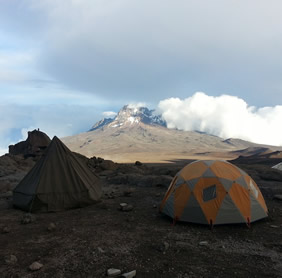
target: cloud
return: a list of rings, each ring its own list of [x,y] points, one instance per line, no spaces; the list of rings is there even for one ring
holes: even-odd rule
[[[112,118],[116,116],[118,114],[116,112],[110,111],[106,111],[102,113],[103,117],[108,118]]]
[[[0,116],[1,120],[0,131],[0,148],[2,151],[7,149],[10,144],[14,144],[22,140],[25,140],[27,136],[27,131],[39,128],[51,138],[55,135],[62,137],[72,135],[89,130],[90,127],[99,119],[102,112],[99,107],[96,107],[95,112],[92,111],[94,106],[62,104],[36,105],[38,106],[30,105],[1,104],[0,107]]]
[[[171,98],[160,101],[158,108],[161,112],[163,117],[167,122],[168,128],[175,128],[190,131],[194,130],[204,132],[225,138],[238,138],[262,144],[278,145],[282,146],[282,131],[280,127],[282,119],[282,105],[270,107],[265,107],[257,108],[253,106],[249,106],[244,100],[236,96],[222,95],[217,97],[209,96],[203,92],[199,92],[185,99],[175,98]]]
[[[144,102],[133,102],[128,104],[128,108],[135,109],[137,109],[141,107],[145,107],[148,105]]]
[[[223,93],[236,94],[256,104],[282,102],[281,88],[282,60],[280,53],[282,42],[281,32],[282,18],[280,14],[282,4],[280,0],[265,1],[249,0],[228,1],[220,0],[211,1],[197,0],[180,0],[176,2],[169,0],[119,0],[113,1],[91,0],[77,1],[28,0],[20,1],[6,1],[0,16],[0,22],[6,33],[29,43],[26,47],[34,48],[37,69],[58,82],[77,91],[85,91],[108,98],[118,98],[125,101],[131,100],[140,101],[156,100],[173,95],[185,96],[186,92],[199,90],[208,91],[212,94]],[[256,91],[256,95],[250,93]]]

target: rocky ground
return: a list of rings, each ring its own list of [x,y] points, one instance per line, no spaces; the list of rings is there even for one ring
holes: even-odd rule
[[[93,171],[99,174],[104,183],[104,194],[101,203],[84,208],[55,213],[39,213],[28,215],[11,207],[11,189],[34,162],[26,162],[26,167],[21,166],[25,162],[14,163],[15,159],[8,157],[14,172],[4,173],[3,167],[4,163],[0,157],[0,170],[3,174],[0,178],[0,188],[3,192],[0,196],[0,277],[87,277],[107,277],[107,269],[116,268],[125,274],[136,269],[136,277],[169,277],[173,278],[200,277],[282,277],[282,202],[277,195],[282,194],[282,172],[270,168],[278,161],[253,161],[249,163],[248,159],[233,162],[249,173],[261,188],[269,209],[269,218],[255,223],[249,228],[245,225],[231,225],[215,226],[212,231],[207,226],[184,223],[173,225],[171,219],[158,213],[158,207],[172,178],[188,161],[177,161],[165,164],[127,165],[95,158],[85,161]]]

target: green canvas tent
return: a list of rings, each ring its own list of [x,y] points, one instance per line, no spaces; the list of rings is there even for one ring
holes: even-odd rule
[[[71,208],[87,206],[99,200],[102,194],[101,184],[99,179],[87,166],[84,162],[73,153],[55,136],[47,148],[46,152],[13,191],[13,205],[18,208],[28,211],[42,210],[47,211],[58,211]]]

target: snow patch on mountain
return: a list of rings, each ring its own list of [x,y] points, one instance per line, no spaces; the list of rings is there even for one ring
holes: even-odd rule
[[[133,125],[137,125],[140,123],[142,123],[150,125],[155,125],[162,126],[166,127],[166,122],[162,119],[161,115],[157,115],[155,114],[155,110],[150,110],[146,107],[135,105],[125,105],[118,113],[113,119],[107,118],[105,118],[95,124],[89,131],[93,131],[98,129],[102,129],[106,127],[117,128],[119,127],[128,125],[129,126]]]

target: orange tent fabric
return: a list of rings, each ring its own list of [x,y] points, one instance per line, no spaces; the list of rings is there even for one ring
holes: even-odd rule
[[[176,220],[204,224],[209,224],[248,223],[267,217],[268,211],[263,197],[257,185],[249,175],[239,168],[232,164],[225,161],[217,160],[204,160],[202,161],[196,161],[185,166],[181,171],[176,174],[165,195],[160,206],[160,211]]]

